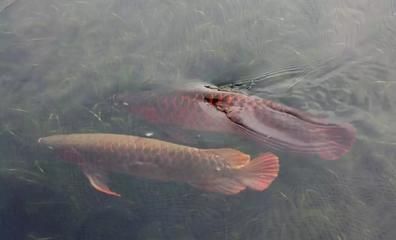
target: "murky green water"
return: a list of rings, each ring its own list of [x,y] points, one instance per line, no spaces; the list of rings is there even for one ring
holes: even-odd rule
[[[303,0],[225,1],[85,0],[1,0],[0,8],[0,239],[75,239],[84,240],[103,239],[242,240],[275,239],[393,240],[396,236],[396,126],[396,70],[395,66],[396,2],[392,0],[367,1],[363,0]],[[281,163],[280,175],[266,192],[247,191],[233,197],[205,193],[182,184],[156,182],[116,174],[112,175],[112,187],[123,194],[123,198],[113,198],[93,190],[77,167],[58,160],[52,153],[36,146],[37,138],[52,134],[82,132],[106,132],[141,135],[152,132],[156,138],[164,137],[161,129],[119,111],[109,104],[108,99],[115,93],[126,90],[135,91],[181,85],[197,81],[226,86],[234,86],[247,92],[336,120],[353,123],[357,130],[357,140],[351,152],[338,161],[325,161],[315,157],[306,157],[285,153],[278,153]],[[198,139],[197,146],[205,147],[227,145],[254,154],[261,151],[236,138],[213,134]]]

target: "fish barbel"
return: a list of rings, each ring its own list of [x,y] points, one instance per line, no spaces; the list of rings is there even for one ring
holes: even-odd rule
[[[350,123],[333,123],[305,112],[265,99],[255,96],[251,96],[240,93],[202,87],[156,92],[144,92],[135,94],[125,93],[113,96],[113,101],[135,115],[155,124],[164,124],[176,126],[186,129],[193,130],[227,133],[243,135],[259,143],[276,150],[284,150],[297,153],[312,154],[318,154],[322,159],[333,160],[338,159],[349,151],[355,140],[355,129]]]
[[[111,195],[120,196],[120,194],[114,192],[108,187],[107,172],[117,172],[150,179],[165,181],[183,182],[202,190],[230,195],[238,193],[247,188],[258,191],[264,191],[278,175],[279,165],[277,156],[271,153],[264,153],[251,161],[250,156],[237,150],[228,148],[212,149],[202,149],[185,146],[159,140],[126,135],[95,133],[97,134],[82,134],[54,135],[38,139],[38,143],[54,150],[65,160],[76,164],[80,167],[93,187],[97,190]]]

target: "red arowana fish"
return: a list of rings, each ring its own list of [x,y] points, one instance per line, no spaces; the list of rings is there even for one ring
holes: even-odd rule
[[[298,153],[313,154],[319,155],[322,159],[333,160],[337,159],[349,151],[355,140],[355,129],[350,123],[330,123],[324,119],[315,117],[309,114],[279,103],[253,96],[249,96],[245,94],[202,87],[185,90],[177,90],[165,92],[144,92],[136,94],[121,94],[113,96],[115,103],[126,108],[135,115],[142,118],[151,123],[173,125],[186,129],[202,131],[209,131],[244,135],[257,142],[277,150],[285,150]]]
[[[228,148],[214,149],[200,149],[171,143],[154,139],[123,135],[96,133],[98,134],[82,134],[56,135],[38,139],[38,143],[55,150],[65,160],[79,165],[91,184],[95,189],[104,193],[116,196],[121,196],[109,188],[106,173],[110,171],[123,173],[135,176],[162,181],[173,181],[186,183],[202,190],[230,195],[238,193],[247,188],[258,191],[264,191],[278,175],[279,165],[277,156],[271,153],[265,153],[250,161],[250,156],[237,150]]]

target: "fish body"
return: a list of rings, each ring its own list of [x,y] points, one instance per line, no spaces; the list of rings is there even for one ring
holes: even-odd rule
[[[81,134],[55,135],[38,139],[39,144],[47,146],[56,151],[65,160],[79,165],[94,188],[105,193],[118,196],[119,194],[114,192],[108,187],[107,172],[118,172],[145,178],[163,181],[172,181],[186,183],[203,190],[227,194],[236,194],[243,190],[247,187],[259,191],[266,189],[277,176],[279,169],[278,158],[269,152],[251,161],[250,156],[234,149],[225,148],[221,149],[202,149],[185,146],[159,140],[126,135],[108,134],[101,134]]]
[[[197,89],[189,90],[163,91],[159,92],[155,91],[146,91],[134,94],[126,93],[113,96],[113,102],[127,110],[134,115],[144,119],[144,120],[153,124],[159,124],[171,126],[176,126],[180,128],[188,130],[205,131],[225,133],[234,133],[234,126],[227,124],[229,120],[225,114],[219,111],[206,100],[208,96],[204,89]]]
[[[170,125],[192,130],[227,133],[243,135],[261,144],[274,149],[309,154],[318,154],[322,159],[333,160],[338,159],[350,150],[355,140],[355,129],[350,123],[331,123],[325,119],[316,117],[308,113],[266,99],[235,92],[200,87],[191,89],[158,93],[154,92],[137,94],[122,94],[114,96],[115,102],[124,107],[130,112],[152,123]]]

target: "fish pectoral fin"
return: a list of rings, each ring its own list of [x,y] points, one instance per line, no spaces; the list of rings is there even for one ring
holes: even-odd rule
[[[210,192],[214,192],[223,194],[228,195],[234,195],[239,193],[244,190],[247,187],[238,181],[231,178],[219,178],[206,182],[190,183],[190,185],[199,189]]]
[[[356,130],[351,124],[345,123],[330,123],[322,119],[312,117],[296,110],[282,111],[281,106],[279,111],[275,108],[264,107],[257,111],[248,106],[243,107],[232,106],[224,110],[226,115],[239,129],[242,134],[255,139],[275,149],[292,151],[293,152],[319,155],[322,159],[331,160],[336,160],[349,151],[355,141]],[[270,119],[264,121],[265,116]],[[274,123],[275,119],[280,122]]]
[[[118,193],[111,191],[107,184],[108,182],[107,177],[104,173],[94,172],[95,171],[85,169],[84,172],[85,175],[88,179],[92,187],[96,189],[96,190],[106,194],[115,196],[119,197],[122,196]]]
[[[244,112],[245,109],[246,111],[246,107],[244,108],[236,106],[233,106],[229,107],[224,107],[220,110],[223,111],[230,120],[234,122],[239,124],[243,124],[244,122],[243,116]]]
[[[232,106],[223,106],[220,110],[218,107],[218,110],[223,112],[230,121],[237,126],[243,129],[245,129],[257,132],[260,126],[261,127],[262,127],[261,123],[257,119],[255,115],[254,116],[254,111],[248,107]]]

